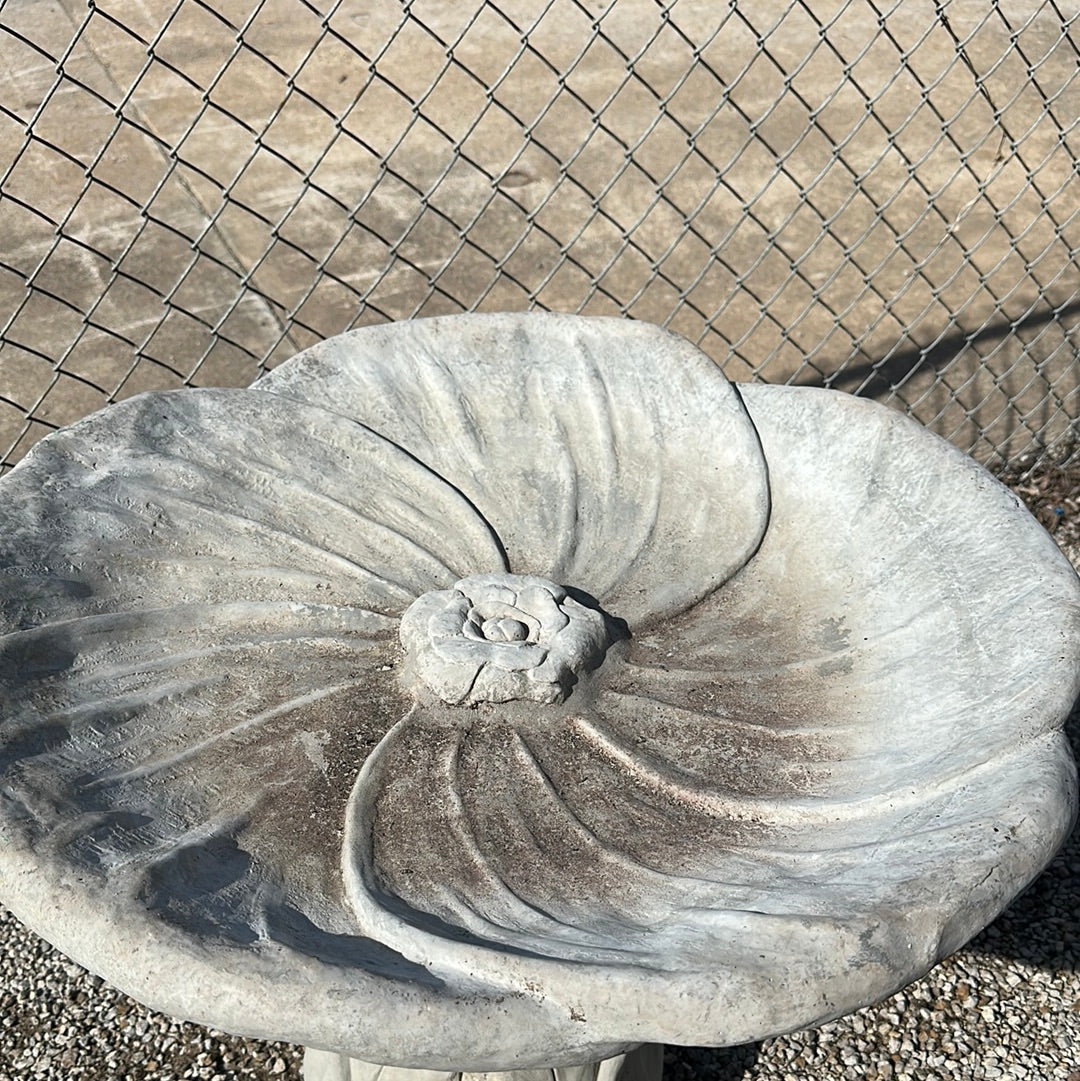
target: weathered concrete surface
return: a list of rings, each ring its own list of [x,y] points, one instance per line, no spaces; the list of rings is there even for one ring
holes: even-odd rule
[[[329,1048],[357,1059],[425,1069],[501,1070],[592,1063],[642,1043],[735,1044],[833,1017],[900,988],[987,924],[1050,860],[1075,816],[1075,768],[1060,728],[1080,681],[1080,581],[1050,539],[1009,493],[966,457],[891,410],[829,391],[748,385],[738,396],[708,359],[674,337],[628,321],[478,315],[370,328],[314,348],[249,389],[139,396],[47,440],[0,483],[0,707],[0,855],[5,905],[76,958],[150,1005],[227,1029]],[[483,573],[534,575],[562,583],[626,629],[562,700],[448,703],[416,690],[397,640],[400,616],[420,596]]]
[[[865,0],[806,8],[771,0],[751,8],[622,0],[612,6],[558,0],[543,9],[518,0],[488,6],[417,0],[406,18],[397,0],[327,6],[325,16],[288,0],[229,0],[212,14],[196,2],[104,0],[91,13],[77,0],[8,0],[0,18],[0,169],[3,184],[0,295],[0,456],[14,460],[46,429],[25,417],[63,425],[115,396],[181,384],[246,386],[260,368],[351,325],[464,310],[520,310],[534,306],[663,322],[701,345],[736,380],[824,382],[896,403],[979,457],[1008,457],[1066,436],[1080,409],[1076,372],[1075,194],[1073,124],[1080,108],[1076,53],[1055,10],[1074,18],[1077,6],[952,0],[943,25],[929,0],[914,0],[884,18]]]

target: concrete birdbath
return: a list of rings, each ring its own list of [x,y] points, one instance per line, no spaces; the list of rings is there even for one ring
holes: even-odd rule
[[[309,1078],[375,1076],[379,1066],[438,1071],[522,1071],[580,1079],[659,1067],[648,1044],[732,1045],[822,1021],[891,994],[987,925],[1048,863],[1074,820],[1075,770],[1060,726],[1080,687],[1080,582],[1047,535],[1009,493],[966,457],[900,415],[859,399],[815,389],[732,385],[685,341],[633,322],[535,315],[454,317],[365,329],[321,343],[246,390],[190,390],[136,397],[46,438],[0,484],[0,900],[58,948],[149,1006],[233,1032],[304,1043]]]

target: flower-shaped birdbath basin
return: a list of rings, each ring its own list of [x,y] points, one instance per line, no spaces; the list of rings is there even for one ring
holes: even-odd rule
[[[821,1021],[892,993],[984,927],[1050,860],[1074,819],[1075,771],[1060,725],[1080,687],[1080,582],[1045,532],[987,472],[909,420],[874,404],[822,390],[732,385],[684,340],[633,322],[535,315],[454,317],[365,329],[318,344],[247,390],[188,390],[137,397],[46,438],[0,484],[0,901],[71,956],[148,1005],[227,1030],[307,1044],[310,1076],[346,1076],[360,1061],[450,1072],[567,1067],[616,1057],[646,1043],[735,1044]]]

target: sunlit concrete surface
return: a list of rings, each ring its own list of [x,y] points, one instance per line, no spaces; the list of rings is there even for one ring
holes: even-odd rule
[[[867,1],[728,5],[578,2],[465,4],[441,0],[303,3],[298,0],[104,0],[91,9],[73,0],[5,0],[0,16],[0,455],[10,464],[47,430],[135,392],[185,383],[242,385],[304,346],[355,324],[460,311],[543,309],[628,316],[664,324],[699,343],[733,378],[825,383],[893,402],[990,463],[1049,446],[1061,457],[1080,406],[1076,367],[1077,118],[1080,104],[1074,22],[1078,6],[1019,0],[990,8],[976,0],[951,0],[940,18],[931,0],[912,0],[891,13]]]

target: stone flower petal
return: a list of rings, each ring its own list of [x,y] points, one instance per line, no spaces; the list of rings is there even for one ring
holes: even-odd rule
[[[392,443],[337,413],[243,390],[200,390],[148,395],[117,405],[47,439],[6,479],[1,538],[7,586],[0,597],[4,625],[33,624],[116,609],[118,605],[163,605],[180,598],[245,597],[358,606],[397,616],[422,592],[447,585],[476,569],[504,570],[501,549],[491,531],[461,494]]]
[[[356,1042],[391,1059],[401,1050],[393,1029],[408,1029],[417,1009],[452,1014],[456,994],[437,976],[360,934],[340,899],[340,831],[350,785],[367,754],[411,706],[396,682],[398,614],[423,588],[450,583],[478,565],[501,569],[501,551],[467,501],[412,458],[354,422],[304,404],[242,390],[140,396],[46,439],[1,483],[0,526],[0,830],[5,904],[39,932],[129,993],[170,1012],[247,1032],[277,1032],[314,1045]],[[356,1005],[356,1017],[342,1023],[337,1006],[343,993]]]
[[[413,959],[448,957],[507,990],[530,981],[553,999],[620,1032],[609,1005],[622,992],[649,1021],[647,1039],[734,1044],[843,1013],[913,980],[987,924],[1048,861],[1069,831],[1075,812],[1075,768],[1060,725],[1080,689],[1080,581],[1049,538],[1002,486],[953,448],[892,411],[842,395],[790,388],[748,387],[743,392],[771,466],[772,520],[760,550],[725,587],[654,633],[631,638],[625,662],[604,665],[588,704],[540,719],[510,706],[483,709],[466,730],[426,713],[395,727],[369,760],[350,801],[344,863],[347,890],[362,926]],[[678,996],[677,1018],[662,1006]]]
[[[427,712],[400,723],[367,761],[352,794],[343,849],[345,887],[361,929],[417,963],[451,965],[505,994],[534,993],[575,1021],[565,1037],[575,1042],[599,1035],[660,1042],[736,1043],[843,1010],[897,987],[896,961],[927,967],[935,945],[919,941],[903,910],[887,915],[862,905],[858,892],[816,881],[816,863],[837,837],[838,806],[814,810],[731,795],[707,783],[692,783],[681,771],[597,720],[569,715],[542,729],[494,710],[465,729]],[[801,845],[824,829],[813,847]]]
[[[505,546],[510,570],[573,586],[604,601],[607,610],[634,626],[683,610],[716,588],[746,561],[761,539],[768,515],[767,472],[753,427],[735,391],[712,362],[687,342],[657,328],[628,321],[531,314],[440,318],[369,327],[318,344],[257,383],[258,389],[331,406],[394,440],[463,492],[491,525]]]
[[[656,635],[636,638],[624,687],[677,705],[744,719],[752,716],[776,727],[822,726],[842,738],[830,768],[830,787],[841,795],[857,795],[870,772],[882,792],[988,764],[1019,745],[1052,732],[1062,747],[1061,723],[1080,690],[1080,583],[1072,567],[1015,496],[959,451],[898,413],[848,395],[800,388],[747,386],[742,391],[767,453],[775,512],[766,539],[750,564],[722,591]]]
[[[332,699],[331,714],[351,698],[362,715],[371,682],[392,683],[400,611],[433,583],[449,584],[478,564],[499,567],[501,554],[485,525],[457,492],[386,440],[333,413],[243,390],[144,395],[45,439],[4,481],[0,516],[0,734],[9,757],[60,747],[79,765],[59,775],[57,784],[72,783],[82,770],[131,779],[190,772],[195,761],[201,778],[236,794],[222,750],[245,744],[245,733]],[[402,700],[388,721],[374,722],[372,743],[406,710]]]

